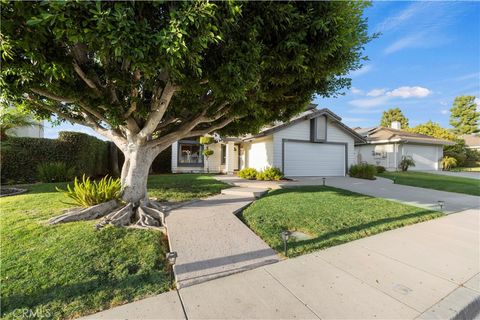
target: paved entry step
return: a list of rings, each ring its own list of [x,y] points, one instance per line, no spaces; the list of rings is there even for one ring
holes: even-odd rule
[[[225,189],[220,192],[224,195],[249,196],[255,198],[259,198],[267,193],[268,191],[267,189],[257,188],[237,187],[233,187],[231,188]]]

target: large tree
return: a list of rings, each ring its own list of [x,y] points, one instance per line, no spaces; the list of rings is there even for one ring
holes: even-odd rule
[[[402,111],[398,108],[391,108],[386,111],[383,112],[380,125],[384,127],[390,127],[392,122],[396,121],[400,122],[402,130],[408,128],[409,124],[408,119],[403,115]]]
[[[185,137],[199,136],[216,131],[225,134],[238,134],[255,131],[268,122],[286,119],[304,109],[315,94],[325,97],[333,96],[350,84],[347,74],[361,66],[364,44],[370,40],[363,11],[368,3],[353,1],[331,2],[211,2],[201,1],[169,2],[9,2],[2,5],[1,46],[3,59],[1,83],[2,99],[31,110],[38,116],[47,119],[54,115],[63,120],[89,127],[114,142],[126,157],[121,173],[122,199],[126,205],[107,215],[104,221],[117,225],[136,223],[143,225],[158,225],[158,215],[150,207],[156,207],[147,197],[147,178],[150,165],[155,157],[174,142]],[[105,215],[110,208],[93,208],[93,214],[83,212],[81,217]],[[81,215],[73,211],[57,221],[72,220]]]
[[[477,105],[475,101],[475,96],[457,96],[454,101],[453,106],[450,110],[451,112],[450,119],[450,123],[454,128],[454,132],[458,134],[470,134],[479,132],[480,112],[477,111]]]
[[[423,134],[431,136],[435,138],[447,140],[451,141],[455,141],[459,138],[456,135],[449,130],[442,127],[437,123],[430,121],[427,122],[423,124],[420,124],[412,128],[406,130],[415,133]]]

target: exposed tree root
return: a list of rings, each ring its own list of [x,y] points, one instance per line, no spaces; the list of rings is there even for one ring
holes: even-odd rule
[[[108,224],[120,227],[121,226],[130,226],[144,228],[159,228],[165,226],[165,214],[157,208],[160,207],[152,201],[148,200],[140,201],[140,204],[136,206],[134,204],[130,203],[116,211],[113,212],[105,216],[96,226],[97,229],[101,228]]]
[[[55,224],[76,221],[97,219],[104,216],[109,212],[115,209],[119,206],[118,202],[116,200],[112,200],[107,202],[96,205],[86,208],[77,208],[69,211],[59,216],[52,218],[47,222],[50,224]]]
[[[150,228],[154,228],[164,232],[165,220],[165,215],[160,204],[150,200],[143,200],[137,205],[130,203],[120,207],[117,201],[113,200],[108,202],[100,204],[84,209],[75,209],[59,216],[53,218],[48,221],[49,224],[53,224],[84,220],[91,220],[103,218],[94,226],[99,229],[109,224],[114,226],[121,227]]]

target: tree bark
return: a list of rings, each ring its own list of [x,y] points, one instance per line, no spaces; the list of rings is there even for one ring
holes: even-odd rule
[[[127,151],[124,153],[125,157],[125,161],[122,170],[121,180],[122,186],[122,200],[137,206],[143,200],[147,200],[147,183],[149,171],[155,157],[154,158],[153,148],[144,146],[130,145]]]

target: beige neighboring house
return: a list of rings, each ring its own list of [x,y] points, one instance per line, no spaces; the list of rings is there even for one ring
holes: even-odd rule
[[[476,150],[480,151],[480,136],[475,134],[470,134],[468,135],[463,135],[459,137],[464,140],[465,140],[465,144],[467,148]]]
[[[355,144],[365,142],[364,138],[341,122],[341,118],[328,109],[316,109],[316,105],[310,105],[308,110],[302,113],[285,123],[277,123],[265,128],[259,133],[241,137],[231,137],[221,138],[217,136],[217,142],[208,146],[215,152],[208,160],[208,168],[210,172],[232,173],[247,167],[262,170],[268,167],[278,167],[287,176],[345,176],[350,165],[356,162],[354,152]],[[198,137],[176,141],[172,146],[172,172],[176,173],[187,172],[205,172],[207,168],[207,163],[202,155],[203,146],[199,144]]]
[[[363,162],[376,165],[383,166],[388,170],[397,170],[400,162],[403,157],[411,157],[415,162],[415,166],[408,169],[412,171],[429,170],[442,170],[441,161],[443,157],[443,147],[446,145],[453,145],[453,142],[435,138],[427,135],[413,133],[401,130],[399,122],[393,121],[391,128],[382,127],[366,128],[355,128],[354,130],[365,138],[366,142],[355,146],[355,155],[358,163]]]
[[[29,126],[17,127],[8,130],[7,133],[13,136],[18,137],[25,137],[40,138],[44,138],[44,126],[43,121],[36,121],[32,120],[33,124]]]

